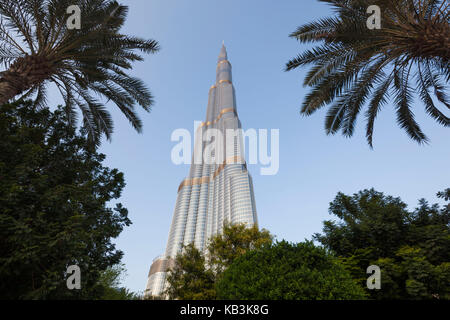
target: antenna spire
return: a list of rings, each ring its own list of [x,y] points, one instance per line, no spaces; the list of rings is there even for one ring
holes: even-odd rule
[[[225,60],[227,60],[227,52],[224,44],[224,40],[222,43],[222,45],[218,59],[218,61]]]

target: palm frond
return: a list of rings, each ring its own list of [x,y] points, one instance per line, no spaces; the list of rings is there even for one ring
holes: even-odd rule
[[[154,101],[149,89],[142,80],[127,74],[135,62],[144,60],[142,54],[154,54],[160,49],[156,40],[145,39],[120,33],[128,14],[128,7],[111,0],[0,0],[0,64],[5,65],[5,71],[0,73],[0,82],[9,83],[0,89],[0,103],[6,102],[17,96],[34,95],[37,107],[46,105],[46,86],[50,83],[54,83],[63,97],[66,105],[67,118],[69,122],[76,122],[75,108],[77,105],[83,116],[83,126],[94,143],[99,143],[103,134],[110,140],[113,130],[112,118],[105,105],[108,101],[118,107],[139,133],[142,129],[142,124],[135,109],[135,105],[141,106],[143,110],[149,112]],[[83,13],[82,28],[78,30],[69,30],[66,23],[68,16],[66,10],[71,5],[78,5]]]
[[[373,148],[373,139],[374,123],[379,111],[383,105],[387,103],[389,92],[388,92],[393,79],[392,74],[390,76],[386,77],[384,81],[377,87],[373,93],[373,96],[369,104],[368,110],[366,112],[367,125],[366,126],[366,135],[367,141],[370,147]]]
[[[303,43],[310,42],[314,42],[318,40],[328,38],[329,34],[333,33],[335,29],[339,24],[339,20],[333,16],[328,18],[324,18],[304,25],[300,27],[298,27],[296,31],[290,34],[290,37],[296,38],[298,40]]]
[[[415,92],[425,105],[426,112],[440,124],[449,127],[449,116],[436,105],[431,95],[446,108],[450,111],[450,100],[447,94],[448,90],[446,86],[450,79],[450,41],[450,26],[448,22],[450,7],[446,0],[319,0],[331,5],[335,12],[334,16],[302,25],[290,35],[302,43],[316,43],[314,47],[304,51],[289,61],[285,67],[286,72],[306,65],[310,67],[303,84],[311,89],[305,96],[301,108],[301,114],[309,116],[322,107],[329,106],[325,121],[325,129],[328,134],[334,134],[339,131],[344,135],[349,137],[353,135],[357,118],[367,104],[368,108],[365,113],[367,142],[373,149],[373,133],[375,120],[382,106],[387,103],[392,90],[397,116],[397,123],[411,138],[419,143],[426,143],[428,140],[416,121],[412,110]],[[382,11],[382,29],[369,30],[366,26],[367,15],[366,10],[371,5],[378,5]],[[416,92],[412,91],[410,73],[415,70]]]
[[[433,87],[433,84],[429,77],[424,76],[420,70],[416,73],[417,83],[417,89],[419,93],[420,97],[422,101],[425,105],[425,109],[428,114],[436,120],[440,124],[447,127],[450,126],[450,118],[448,117],[436,107],[433,100],[428,91],[430,87]],[[446,97],[444,95],[441,99]]]
[[[396,106],[397,122],[401,128],[405,129],[408,134],[411,138],[419,143],[425,143],[429,140],[427,138],[421,130],[414,118],[414,115],[410,108],[412,100],[412,91],[409,85],[409,71],[403,70],[398,78],[399,79],[395,84],[395,102]]]

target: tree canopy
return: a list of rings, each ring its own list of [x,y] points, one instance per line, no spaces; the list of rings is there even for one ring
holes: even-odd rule
[[[177,254],[174,265],[169,271],[167,278],[168,286],[165,291],[165,293],[170,299],[189,300],[204,300],[215,299],[216,295],[215,288],[215,275],[213,271],[207,267],[205,255],[197,249],[193,244],[189,244],[183,247],[183,251]]]
[[[351,277],[349,272],[344,269],[337,259],[330,254],[323,248],[315,246],[312,242],[293,244],[282,241],[247,253],[234,261],[224,273],[217,285],[217,294],[219,299],[245,299],[294,300],[355,299],[365,299],[365,292]]]
[[[222,233],[217,234],[210,239],[207,250],[209,259],[208,263],[216,269],[216,273],[220,273],[232,263],[236,259],[250,250],[254,250],[272,242],[273,238],[269,231],[264,229],[260,230],[255,226],[249,228],[244,224],[225,224]]]
[[[351,196],[339,193],[330,205],[330,213],[338,217],[337,221],[324,221],[323,234],[315,234],[314,238],[320,242],[327,248],[336,253],[355,279],[364,284],[367,278],[366,270],[369,265],[378,265],[381,269],[381,290],[369,290],[371,297],[379,299],[429,299],[433,298],[450,299],[450,204],[441,207],[437,204],[431,205],[424,199],[419,200],[419,205],[416,209],[409,211],[406,204],[397,198],[370,189],[361,191]],[[437,195],[443,198],[448,194],[449,189]]]
[[[121,261],[122,253],[112,242],[130,222],[127,209],[118,203],[112,208],[107,205],[119,197],[125,185],[123,174],[117,170],[106,167],[102,164],[106,156],[91,149],[85,134],[79,132],[71,125],[66,113],[60,107],[53,113],[46,108],[38,109],[32,107],[32,102],[24,102],[0,106],[0,200],[0,299],[97,299],[103,295],[104,288],[98,281],[102,272]],[[68,290],[66,283],[68,265],[79,265],[81,272],[81,289]]]
[[[121,282],[126,275],[126,269],[123,263],[119,263],[109,267],[101,273],[99,278],[98,283],[103,289],[103,293],[100,299],[103,300],[135,300],[142,299],[140,295],[131,291],[125,287],[121,286]]]
[[[168,285],[166,289],[165,295],[172,299],[191,299],[195,300],[216,299],[216,293],[215,285],[222,275],[224,270],[237,258],[249,251],[257,249],[272,242],[272,237],[268,231],[263,229],[259,230],[257,226],[253,226],[249,228],[244,224],[229,224],[224,224],[222,233],[213,236],[209,241],[206,254],[201,252],[192,244],[183,247],[183,249],[177,256],[174,261],[174,265],[169,271],[167,279]]]

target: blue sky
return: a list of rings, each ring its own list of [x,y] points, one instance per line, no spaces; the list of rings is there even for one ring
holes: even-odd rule
[[[357,130],[351,140],[338,135],[327,137],[323,129],[325,109],[307,118],[299,115],[300,104],[308,89],[301,86],[306,69],[284,73],[284,64],[306,47],[287,36],[298,26],[330,14],[330,8],[315,0],[285,0],[281,1],[259,0],[197,0],[187,1],[163,0],[143,1],[123,1],[129,6],[129,15],[124,32],[134,35],[158,40],[161,46],[160,52],[135,65],[134,74],[142,78],[151,89],[156,101],[150,114],[141,111],[144,127],[144,134],[137,134],[119,112],[113,111],[115,130],[112,141],[103,143],[100,151],[107,155],[106,165],[118,168],[125,173],[127,185],[120,200],[128,209],[133,225],[126,229],[117,240],[117,245],[125,254],[123,260],[128,270],[128,275],[123,284],[135,291],[144,291],[147,274],[153,258],[164,252],[179,184],[188,173],[188,165],[174,165],[171,161],[171,150],[175,143],[170,140],[171,132],[179,127],[192,131],[194,120],[203,120],[205,116],[208,90],[214,81],[217,55],[224,39],[233,68],[233,80],[237,95],[238,113],[244,128],[280,129],[280,170],[275,176],[260,176],[258,164],[248,166],[254,181],[255,195],[260,227],[267,228],[280,239],[303,241],[322,229],[322,221],[331,217],[328,213],[328,206],[338,191],[353,193],[365,188],[373,187],[388,194],[399,196],[413,208],[417,203],[417,199],[423,197],[436,202],[435,193],[449,186],[450,171],[447,164],[450,157],[449,132],[425,115],[422,104],[417,103],[414,109],[418,121],[431,140],[430,145],[420,146],[410,140],[396,124],[392,105],[385,106],[375,125],[375,149],[371,150],[365,141],[363,117],[359,118]]]

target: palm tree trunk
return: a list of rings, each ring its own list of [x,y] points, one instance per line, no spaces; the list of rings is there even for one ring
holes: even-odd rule
[[[7,103],[11,99],[29,89],[35,85],[40,83],[49,78],[52,73],[53,69],[51,68],[51,64],[46,57],[42,56],[32,55],[31,56],[27,55],[27,56],[19,58],[12,64],[9,69],[1,73],[0,74],[0,105]]]

